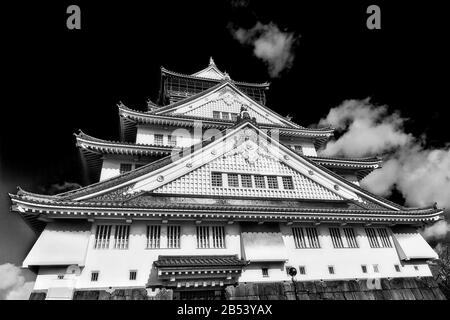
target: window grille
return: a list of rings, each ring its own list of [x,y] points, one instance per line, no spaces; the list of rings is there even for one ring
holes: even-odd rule
[[[59,274],[57,277],[57,279],[62,280],[64,279],[64,274]]]
[[[303,155],[303,150],[302,146],[298,145],[295,145],[294,148],[295,151],[300,154]]]
[[[176,146],[177,144],[177,137],[172,135],[168,135],[168,145],[172,146]]]
[[[214,187],[222,187],[222,173],[213,172],[211,176],[211,180],[213,188]]]
[[[237,119],[238,114],[236,113],[231,113],[231,120],[235,122]]]
[[[97,271],[92,271],[91,274],[91,282],[97,282],[99,277],[99,272]]]
[[[344,248],[344,244],[341,236],[340,229],[338,228],[329,228],[330,233],[334,249],[335,248]]]
[[[397,263],[395,266],[394,264],[394,267],[396,271],[396,272],[400,272],[400,267]]]
[[[266,188],[265,177],[261,175],[255,175],[254,177],[255,183],[255,187],[258,188]]]
[[[373,267],[373,269],[375,273],[379,273],[379,268],[378,264],[374,264]]]
[[[335,274],[335,270],[334,266],[328,266],[329,275],[330,274]]]
[[[222,119],[225,120],[230,120],[230,114],[227,112],[222,112]]]
[[[163,135],[161,134],[155,134],[154,137],[154,144],[157,145],[163,145]]]
[[[304,275],[306,274],[306,270],[305,266],[299,266],[299,274]]]
[[[268,268],[263,268],[261,269],[262,271],[262,276],[265,277],[269,277],[269,272]]]
[[[285,189],[292,189],[290,190],[294,189],[293,180],[291,176],[284,176],[282,177],[283,187]]]
[[[181,230],[180,226],[168,226],[167,229],[167,242],[168,240],[167,247],[170,248],[180,248],[180,236]]]
[[[242,175],[241,176],[241,181],[242,187],[249,188],[253,188],[252,179],[251,175],[244,174]]]
[[[111,230],[112,226],[110,225],[98,225],[96,231],[94,248],[97,249],[108,249],[110,240]]]
[[[130,226],[128,225],[116,225],[114,240],[115,238],[114,247],[116,249],[128,249],[129,239],[129,232]]]
[[[228,186],[231,187],[239,187],[239,185],[238,174],[228,174]]]
[[[278,189],[278,180],[277,176],[267,176],[268,188],[273,189]]]
[[[358,248],[358,244],[356,238],[355,233],[353,228],[343,228],[344,233],[346,241],[347,241],[347,246],[350,248]]]
[[[387,230],[385,228],[381,228],[377,230],[378,232],[379,238],[380,236],[382,246],[385,247],[392,247]]]
[[[213,248],[225,248],[225,230],[224,226],[212,226],[212,240]]]
[[[129,280],[136,280],[137,278],[137,271],[135,270],[131,270],[129,273]]]
[[[207,226],[197,226],[197,248],[210,248],[209,235],[209,227]]]
[[[365,265],[361,265],[361,268],[363,273],[367,273],[367,266]]]
[[[120,166],[120,174],[122,174],[126,172],[128,172],[132,170],[132,164],[126,163],[121,163]]]
[[[366,233],[369,241],[370,247],[375,248],[380,248],[381,246],[378,240],[375,229],[373,228],[365,228]]]
[[[309,227],[305,228],[299,227],[293,227],[292,229],[296,248],[302,249],[303,248],[320,248],[320,245],[318,237],[318,233],[316,228]]]
[[[159,225],[151,225],[147,226],[147,248],[160,248],[161,227],[160,225]]]
[[[213,119],[220,119],[221,117],[220,116],[220,112],[216,111],[213,111]]]

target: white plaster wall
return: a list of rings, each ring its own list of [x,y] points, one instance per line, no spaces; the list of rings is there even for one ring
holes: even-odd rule
[[[168,139],[168,135],[172,135],[177,136],[177,146],[182,147],[186,147],[196,143],[200,142],[202,138],[201,132],[194,137],[193,130],[180,128],[170,127],[164,127],[154,126],[142,125],[137,127],[136,144],[155,144],[154,135],[157,134],[163,134],[163,145],[169,145]]]
[[[100,181],[102,181],[119,175],[120,173],[120,164],[123,163],[131,163],[124,160],[112,159],[107,158],[103,160],[103,162],[100,177]]]
[[[317,156],[317,153],[314,145],[313,142],[302,139],[291,138],[285,137],[280,137],[280,142],[294,149],[294,146],[301,146],[302,148],[303,154],[307,156]]]

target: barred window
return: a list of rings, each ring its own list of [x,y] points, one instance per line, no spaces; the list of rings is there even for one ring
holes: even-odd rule
[[[231,187],[239,187],[239,185],[238,174],[228,174],[228,186]]]
[[[284,176],[282,177],[283,187],[285,189],[294,189],[293,181],[291,176]]]
[[[212,247],[215,248],[225,248],[225,230],[224,226],[213,226],[211,227],[212,231]]]
[[[128,172],[132,170],[132,164],[126,163],[121,163],[120,166],[120,174],[122,174],[126,172]]]
[[[262,276],[265,277],[269,277],[269,272],[268,268],[263,268],[261,269],[262,271]]]
[[[308,227],[304,228],[300,227],[293,227],[292,229],[296,248],[320,248],[320,244],[319,242],[317,229],[312,227]]]
[[[213,172],[211,175],[211,182],[213,187],[222,187],[222,173]]]
[[[365,228],[366,233],[369,241],[370,247],[375,248],[380,248],[381,246],[378,240],[375,229],[373,228]]]
[[[347,242],[347,247],[352,248],[358,248],[358,244],[356,238],[355,233],[353,228],[345,228],[343,229],[345,237],[345,238]]]
[[[91,282],[97,282],[99,277],[99,271],[92,271],[91,274]]]
[[[181,230],[180,226],[168,226],[167,229],[167,247],[170,248],[180,248],[180,238]]]
[[[361,265],[361,268],[363,273],[367,273],[367,266],[365,265]]]
[[[338,228],[329,228],[330,233],[334,249],[335,248],[344,248],[344,244],[341,237],[340,229]]]
[[[379,268],[378,264],[374,264],[373,267],[375,273],[379,273]]]
[[[129,273],[129,280],[136,280],[137,278],[137,271],[135,270],[131,270]]]
[[[301,275],[305,275],[306,273],[306,267],[304,266],[299,266],[299,274]]]
[[[273,189],[278,189],[278,180],[277,176],[267,176],[268,188]]]
[[[220,112],[218,111],[213,111],[213,119],[220,119],[221,117],[220,116]]]
[[[147,226],[147,248],[160,248],[161,227],[160,225],[159,225],[151,225]]]
[[[394,266],[396,272],[400,272],[400,266],[397,264],[395,265]]]
[[[94,248],[97,249],[108,249],[110,240],[111,230],[112,226],[110,225],[98,225],[96,231]]]
[[[177,144],[177,137],[172,135],[168,135],[168,145],[172,146],[176,146]]]
[[[161,134],[155,134],[154,137],[154,144],[159,145],[163,145],[163,135]]]
[[[265,179],[265,177],[261,175],[255,175],[254,177],[255,183],[255,187],[258,188],[266,188]]]
[[[210,248],[209,235],[209,227],[207,226],[197,226],[196,230],[197,232],[197,248]]]
[[[241,176],[241,181],[242,187],[249,188],[253,188],[252,179],[251,175],[243,174]]]
[[[227,112],[222,112],[222,119],[225,120],[229,120],[230,118],[230,114]]]
[[[236,121],[237,119],[237,113],[231,113],[231,119],[232,121]]]
[[[129,237],[129,232],[130,226],[128,225],[116,225],[115,232],[114,240],[115,240],[114,244],[114,248],[117,249],[128,249]]]
[[[335,274],[335,270],[334,266],[330,265],[332,266],[328,266],[329,275],[330,274]]]
[[[379,237],[380,237],[382,246],[385,247],[392,247],[387,230],[384,228],[379,228],[381,229],[377,229]]]
[[[302,146],[298,145],[295,145],[294,148],[295,151],[300,154],[303,155],[303,150]]]

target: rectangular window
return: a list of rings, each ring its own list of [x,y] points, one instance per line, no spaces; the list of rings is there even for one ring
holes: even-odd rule
[[[137,276],[137,271],[135,270],[131,270],[129,273],[129,280],[136,280]]]
[[[176,146],[177,144],[177,137],[172,135],[168,135],[168,145],[172,146]]]
[[[228,174],[228,186],[231,187],[239,187],[239,185],[238,174]]]
[[[335,248],[344,248],[344,244],[341,237],[340,229],[338,228],[329,228],[330,233],[334,249]]]
[[[91,274],[91,282],[97,282],[99,277],[99,271],[92,271]]]
[[[225,120],[229,120],[230,118],[230,114],[227,112],[222,112],[222,119]]]
[[[120,166],[120,174],[122,174],[126,172],[128,172],[132,170],[132,164],[126,163],[121,163]]]
[[[273,189],[278,189],[278,180],[277,176],[267,176],[268,188]]]
[[[353,228],[349,228],[343,228],[344,233],[347,244],[347,247],[352,248],[358,248],[358,242],[357,244],[355,233]]]
[[[207,226],[197,226],[196,230],[197,232],[197,248],[210,248],[209,237],[209,227]]]
[[[414,269],[417,271],[419,271],[419,267],[416,265],[415,264]]]
[[[400,272],[400,266],[397,264],[395,265],[394,266],[396,272]]]
[[[283,187],[285,189],[292,189],[290,190],[294,189],[293,180],[291,176],[284,176],[282,177]]]
[[[237,119],[237,113],[231,113],[231,119],[234,123]]]
[[[295,151],[300,154],[303,155],[303,150],[302,146],[296,145],[295,144],[294,149]]]
[[[212,231],[212,247],[215,248],[225,248],[225,231],[223,226],[213,226],[211,227]]]
[[[269,273],[268,268],[263,268],[261,269],[262,271],[262,276],[265,277],[269,277]]]
[[[160,248],[161,227],[160,225],[159,225],[151,225],[147,226],[147,248],[151,249],[156,248]]]
[[[365,265],[361,265],[361,268],[363,273],[367,273],[367,266]]]
[[[328,266],[328,270],[329,274],[335,274],[335,271],[334,266]]]
[[[59,274],[57,277],[58,280],[63,280],[64,278],[64,274]]]
[[[382,246],[387,248],[392,247],[387,230],[384,228],[379,228],[381,229],[377,229],[379,237],[380,237]]]
[[[170,248],[180,248],[180,238],[181,230],[180,226],[168,226],[167,229],[167,247]]]
[[[294,241],[296,248],[320,248],[320,245],[318,237],[317,229],[315,228],[309,227],[305,228],[299,227],[293,227],[292,229],[293,233]]]
[[[242,187],[249,188],[253,188],[252,179],[251,175],[243,174],[241,176],[241,181]]]
[[[370,247],[375,248],[380,248],[381,246],[378,240],[375,229],[373,228],[365,228],[366,233],[369,241]]]
[[[305,266],[299,266],[299,273],[300,275],[304,275],[306,274],[306,270]]]
[[[211,182],[213,187],[222,187],[222,173],[213,172],[211,175]]]
[[[109,248],[109,244],[112,226],[110,225],[98,225],[96,231],[94,248],[97,249],[107,249]]]
[[[114,239],[115,240],[114,244],[114,248],[117,249],[128,249],[129,237],[129,232],[130,226],[128,225],[116,225]]]
[[[266,188],[265,179],[265,177],[261,175],[255,175],[254,177],[255,183],[255,187],[258,188]]]
[[[220,112],[218,111],[213,111],[213,119],[220,119],[221,117],[220,116]]]
[[[373,269],[375,273],[379,273],[379,268],[378,264],[374,264],[373,267]]]
[[[154,137],[154,144],[157,145],[163,145],[163,135],[161,134],[155,134]]]

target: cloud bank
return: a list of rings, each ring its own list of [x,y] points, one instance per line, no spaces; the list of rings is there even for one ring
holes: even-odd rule
[[[254,55],[265,62],[268,67],[268,71],[271,77],[275,78],[279,76],[282,71],[290,69],[293,63],[295,56],[293,49],[297,38],[295,37],[294,33],[282,31],[274,23],[264,24],[258,22],[253,28],[249,29],[240,28],[232,30],[233,36],[242,44],[248,45],[252,46]]]
[[[362,186],[372,192],[384,196],[389,196],[395,188],[404,196],[406,205],[411,206],[428,206],[437,202],[439,206],[447,208],[447,214],[449,214],[450,204],[450,147],[439,149],[428,149],[424,147],[423,139],[416,138],[404,131],[404,125],[407,119],[401,117],[399,113],[389,113],[387,106],[378,106],[371,104],[368,98],[364,100],[351,100],[345,101],[339,106],[330,110],[326,118],[320,120],[320,125],[330,125],[337,129],[342,135],[336,140],[329,142],[320,154],[329,156],[333,155],[351,157],[360,157],[378,155],[383,155],[384,161],[382,168],[374,171],[360,182]],[[443,239],[450,229],[450,225],[444,221],[425,229],[423,235],[429,239]]]
[[[0,300],[28,300],[34,285],[34,282],[25,282],[25,277],[21,275],[21,269],[18,267],[10,263],[0,265]]]

